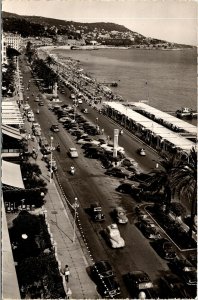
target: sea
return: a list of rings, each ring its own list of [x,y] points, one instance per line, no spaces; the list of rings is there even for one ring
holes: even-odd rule
[[[193,49],[171,50],[166,50],[122,49],[109,49],[87,50],[72,50],[56,49],[52,51],[63,59],[69,57],[79,61],[81,66],[86,74],[94,78],[100,83],[107,83],[118,82],[118,87],[110,87],[113,92],[122,96],[127,102],[144,100],[148,101],[148,104],[154,107],[167,112],[173,112],[182,107],[189,107],[197,111],[197,51],[194,47]]]

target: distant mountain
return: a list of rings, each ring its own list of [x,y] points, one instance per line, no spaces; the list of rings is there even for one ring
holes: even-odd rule
[[[128,29],[124,26],[113,23],[98,22],[96,23],[84,23],[69,21],[60,20],[58,19],[48,18],[37,16],[27,16],[19,15],[7,12],[2,12],[3,26],[3,30],[6,32],[16,32],[20,33],[24,37],[32,35],[35,36],[48,36],[56,34],[68,34],[81,32],[85,33],[92,32],[96,29],[100,31],[116,31],[126,33],[124,32],[129,32],[134,33]]]
[[[9,32],[21,34],[22,37],[30,37],[28,36],[37,37],[41,36],[44,37],[57,37],[57,35],[66,35],[70,38],[79,40],[83,38],[87,43],[91,40],[95,40],[100,43],[120,45],[142,45],[148,47],[151,45],[155,47],[159,44],[163,44],[167,47],[190,47],[192,46],[178,44],[174,43],[169,43],[166,41],[153,38],[148,38],[140,34],[129,29],[122,25],[107,22],[83,23],[70,21],[66,21],[57,19],[37,16],[27,16],[6,12],[2,12],[2,25],[4,32]]]

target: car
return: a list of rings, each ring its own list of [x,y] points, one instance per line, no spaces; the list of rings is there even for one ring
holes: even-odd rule
[[[139,294],[142,292],[144,292],[146,296],[146,298],[155,299],[156,297],[156,293],[153,287],[153,284],[150,278],[146,272],[139,270],[138,271],[128,272],[128,273],[124,275],[124,280],[127,287],[130,293],[133,298],[139,298]]]
[[[91,275],[95,278],[100,277],[98,278],[103,278],[107,277],[114,276],[114,274],[112,268],[110,264],[107,260],[103,260],[96,262],[91,268]]]
[[[170,268],[179,276],[183,279],[184,283],[191,286],[192,285],[196,285],[197,283],[197,271],[195,267],[187,260],[185,259],[178,259],[178,258],[169,263]]]
[[[131,174],[131,172],[127,171],[127,170],[116,167],[115,167],[108,169],[105,173],[106,175],[122,178],[126,178],[126,177],[128,178]]]
[[[134,184],[127,183],[123,183],[119,185],[116,189],[116,191],[121,192],[119,193],[124,193],[129,194],[133,196],[137,196],[137,197],[139,196],[141,191],[142,191],[142,188],[137,185],[139,184],[134,185]]]
[[[97,289],[100,295],[104,298],[113,298],[121,293],[120,288],[120,286],[117,281],[116,281],[114,276],[108,276],[110,277],[105,277],[102,279],[98,279],[97,284]]]
[[[134,159],[130,158],[125,158],[124,160],[123,158],[122,164],[123,166],[130,167],[132,166],[136,168],[137,166],[138,168],[138,164]]]
[[[61,90],[60,92],[61,94],[65,94],[65,90]]]
[[[88,109],[86,108],[82,109],[81,108],[81,112],[87,114],[88,113]]]
[[[107,144],[103,144],[100,146],[108,152],[112,152],[113,154],[113,149],[114,149],[112,145]],[[119,146],[117,148],[117,152],[124,154],[125,154],[125,151],[123,147]]]
[[[125,246],[125,242],[123,238],[121,237],[117,224],[112,224],[108,226],[107,227],[105,231],[106,236],[111,245],[112,248],[121,248]]]
[[[28,121],[31,122],[35,121],[35,120],[34,116],[28,116]]]
[[[76,148],[69,148],[69,156],[72,158],[78,158],[78,153]]]
[[[142,225],[147,228],[156,228],[156,226],[154,222],[150,219],[148,217],[143,219],[142,218],[141,225]]]
[[[191,298],[188,294],[183,283],[181,281],[179,277],[174,274],[167,274],[160,278],[160,282],[159,284],[161,292],[160,298],[163,299],[189,299]]]
[[[92,158],[94,159],[98,159],[102,156],[100,155],[104,155],[103,149],[100,148],[100,147],[93,145],[90,143],[91,146],[89,147],[90,146],[86,146],[86,144],[82,146],[84,146],[86,148],[84,153],[86,157]]]
[[[119,206],[114,209],[114,214],[116,219],[119,224],[124,224],[128,223],[128,219],[126,215],[126,211],[121,207]]]
[[[139,148],[137,151],[139,155],[144,156],[146,156],[146,153],[144,148]]]
[[[98,203],[94,203],[92,204],[91,205],[90,210],[92,219],[97,222],[100,222],[105,220],[105,217],[103,213],[102,214],[102,209],[100,204]]]
[[[78,104],[82,104],[83,103],[82,99],[79,98],[78,100]]]
[[[41,101],[37,104],[40,106],[44,106],[44,102],[42,101]]]
[[[53,171],[57,171],[57,164],[55,160],[54,159],[50,160],[52,159],[46,159],[48,169],[50,170],[52,168]]]
[[[39,102],[40,100],[38,96],[34,99],[35,102]]]
[[[77,141],[77,144],[81,144],[81,145],[85,144],[89,142],[90,144],[93,140],[93,139],[89,137],[84,137],[86,138],[82,138]]]
[[[59,132],[59,127],[57,126],[59,125],[53,124],[50,129],[51,129],[51,131],[55,132]]]
[[[75,99],[75,94],[72,93],[70,96],[71,99]]]
[[[159,240],[154,242],[153,245],[154,248],[161,257],[167,260],[172,260],[176,259],[177,256],[170,241],[166,239],[161,239]]]
[[[153,227],[149,227],[145,226],[145,224],[140,222],[139,224],[138,222],[138,227],[146,238],[154,240],[157,240],[162,238],[160,233],[158,232],[157,228]]]
[[[23,109],[27,111],[28,110],[30,109],[30,105],[26,103],[23,107]]]

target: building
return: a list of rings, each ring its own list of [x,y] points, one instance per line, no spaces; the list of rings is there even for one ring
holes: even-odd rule
[[[21,35],[9,33],[4,33],[4,37],[6,45],[7,48],[9,46],[14,49],[19,50],[19,49],[21,46],[21,44],[22,40]]]
[[[6,48],[7,46],[5,37],[2,33],[2,44],[1,42],[2,48],[2,65],[5,64],[7,64],[7,59]]]

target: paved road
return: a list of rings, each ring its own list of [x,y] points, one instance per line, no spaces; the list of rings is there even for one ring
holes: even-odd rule
[[[58,165],[58,175],[65,193],[72,203],[77,196],[80,206],[78,210],[84,234],[87,240],[88,246],[92,255],[95,260],[108,259],[111,263],[116,272],[122,290],[121,299],[129,296],[122,279],[122,275],[131,270],[135,270],[140,269],[146,271],[155,282],[159,279],[163,273],[168,269],[167,263],[158,256],[151,247],[148,242],[139,231],[134,224],[136,217],[134,210],[136,203],[131,197],[119,194],[115,190],[119,183],[118,179],[108,177],[104,175],[104,170],[98,161],[85,158],[81,148],[76,144],[74,139],[60,124],[60,132],[53,135],[55,145],[59,143],[61,147],[61,153],[54,151],[54,155]],[[127,211],[129,222],[127,225],[119,226],[121,234],[126,242],[126,246],[122,249],[112,249],[107,245],[100,232],[109,224],[113,222],[110,214],[113,208],[121,204]],[[132,139],[130,134],[126,133],[120,140],[119,144],[127,149],[127,153],[139,161],[140,166],[144,169],[148,170],[155,165],[152,159],[156,159],[156,154],[148,148],[147,150],[147,157],[143,159],[137,156],[135,152],[140,145],[135,139]],[[57,123],[56,116],[47,107],[47,101],[45,101],[45,106],[40,108],[40,114],[36,116],[41,126],[43,134],[50,140],[51,133],[49,129],[52,123]],[[94,201],[99,201],[103,208],[107,220],[102,224],[96,224],[91,221],[86,211]],[[95,110],[91,112],[91,108],[89,108],[90,112],[87,116],[94,122],[96,115],[99,119],[99,124],[101,123],[107,135],[111,135],[115,127],[114,123],[103,116],[98,114]],[[30,87],[30,91],[25,91],[30,98],[30,104],[34,111],[37,109],[37,103],[33,101],[32,92],[37,93],[39,92],[32,81]],[[68,148],[75,145],[79,151],[80,157],[76,160],[71,160],[67,154]],[[24,85],[26,88],[30,75],[29,68],[25,67]],[[68,171],[73,164],[77,170],[75,176],[71,176]],[[62,96],[65,102],[70,101],[66,95]]]

